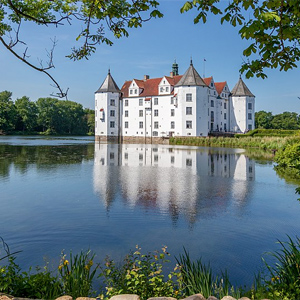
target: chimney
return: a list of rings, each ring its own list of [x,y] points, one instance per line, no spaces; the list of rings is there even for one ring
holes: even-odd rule
[[[172,71],[170,72],[170,76],[172,79],[174,75]]]
[[[148,80],[149,79],[149,75],[144,75],[144,81]]]

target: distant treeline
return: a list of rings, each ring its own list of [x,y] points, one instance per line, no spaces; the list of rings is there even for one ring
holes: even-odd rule
[[[95,126],[94,115],[94,110],[88,109],[84,109],[81,104],[67,100],[59,100],[55,98],[40,98],[35,102],[30,101],[28,97],[24,96],[13,101],[12,98],[12,93],[8,91],[0,92],[0,134],[22,133],[27,134],[41,133],[44,134],[63,134],[78,135],[93,134]]]
[[[259,111],[255,113],[255,128],[272,129],[294,130],[296,130],[300,129],[300,115],[294,112],[284,112],[280,114],[274,115],[270,112],[263,111]]]

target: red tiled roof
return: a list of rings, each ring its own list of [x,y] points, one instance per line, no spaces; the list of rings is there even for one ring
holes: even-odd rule
[[[203,81],[204,81],[206,85],[210,86],[211,81],[213,77],[211,76],[212,77],[204,78],[203,77]]]
[[[227,82],[225,81],[223,82],[215,82],[215,86],[218,93],[220,95],[224,88]]]
[[[164,78],[163,77],[159,78],[147,79],[146,81],[134,79],[136,83],[142,90],[142,92],[136,97],[140,97],[155,96],[159,95],[158,86],[161,81]],[[132,82],[133,81],[126,81],[123,85],[121,89],[124,98],[130,97],[129,96],[129,87]],[[166,77],[166,78],[172,87],[173,86],[178,83],[182,76],[183,75],[177,75],[173,77]]]

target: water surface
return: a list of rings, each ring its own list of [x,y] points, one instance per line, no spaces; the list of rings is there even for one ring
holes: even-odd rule
[[[209,262],[216,271],[227,268],[232,281],[237,284],[249,283],[254,273],[262,266],[261,257],[265,252],[278,249],[277,239],[286,240],[286,234],[292,236],[299,235],[300,221],[300,205],[295,194],[295,185],[287,183],[277,176],[270,161],[256,161],[246,156],[244,150],[238,149],[152,145],[123,145],[94,143],[93,138],[72,138],[0,137],[0,202],[1,206],[0,233],[13,251],[22,250],[17,261],[25,268],[31,265],[43,264],[43,256],[54,265],[58,263],[61,250],[77,252],[83,249],[91,248],[97,253],[99,261],[107,254],[118,260],[137,244],[147,251],[158,249],[166,244],[170,253],[175,256],[182,252],[184,246],[194,258],[202,257],[203,261]]]

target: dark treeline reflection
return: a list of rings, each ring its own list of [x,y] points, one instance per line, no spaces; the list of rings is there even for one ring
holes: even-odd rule
[[[200,149],[172,147],[172,146],[99,144],[95,143],[94,172],[94,190],[100,197],[102,203],[109,210],[120,197],[127,207],[140,208],[147,210],[158,210],[163,213],[169,214],[175,224],[180,214],[184,214],[188,219],[190,224],[194,223],[199,217],[204,218],[224,212],[231,205],[237,207],[241,214],[250,200],[255,176],[255,162],[239,150],[222,148],[204,148]]]
[[[30,166],[34,166],[39,169],[44,169],[56,167],[59,168],[61,165],[82,163],[85,160],[91,160],[94,156],[94,144],[73,145],[43,146],[16,146],[3,144],[5,145],[0,145],[0,177],[8,177],[13,167],[16,170],[21,173],[26,173]]]

